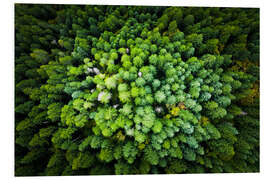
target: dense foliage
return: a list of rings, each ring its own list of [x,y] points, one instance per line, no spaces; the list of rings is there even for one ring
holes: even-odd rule
[[[95,6],[32,5],[16,4],[15,9],[15,138],[15,176],[42,175],[132,174],[251,172],[259,172],[259,9],[224,8],[156,7]]]

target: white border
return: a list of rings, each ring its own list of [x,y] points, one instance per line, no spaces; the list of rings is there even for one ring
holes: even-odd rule
[[[263,0],[27,0],[17,0],[15,1],[19,3],[24,2],[22,3],[29,2],[36,3],[63,4],[94,4],[105,5],[103,4],[109,5],[107,4],[114,5],[155,5],[170,6],[174,6],[178,5],[183,6],[203,6],[210,7],[208,6],[225,7],[259,7],[260,3]]]
[[[14,177],[14,104],[14,50],[14,3],[67,4],[88,4],[133,5],[157,5],[170,6],[225,7],[260,7],[260,18],[261,30],[260,34],[261,40],[260,66],[261,78],[260,82],[261,94],[261,104],[260,108],[261,110],[260,135],[261,151],[260,155],[261,161],[260,173],[236,174],[206,174],[194,175],[190,174],[186,175],[148,175],[126,176],[79,176],[73,177],[69,176],[45,177],[22,177],[19,179],[58,179],[56,180],[77,179],[122,179],[153,178],[162,179],[167,178],[178,179],[182,178],[195,179],[205,179],[209,180],[214,179],[248,179],[268,179],[270,176],[270,168],[269,163],[270,158],[269,137],[270,120],[268,110],[269,112],[270,105],[268,101],[270,101],[269,75],[270,61],[269,52],[270,32],[269,23],[270,11],[269,2],[266,0],[4,0],[4,3],[0,5],[1,11],[1,44],[0,42],[1,50],[1,71],[0,69],[1,85],[0,87],[1,91],[1,127],[1,139],[0,144],[1,154],[1,162],[0,171],[1,179],[18,179]]]

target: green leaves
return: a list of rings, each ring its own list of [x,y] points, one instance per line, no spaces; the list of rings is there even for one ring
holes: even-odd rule
[[[122,103],[126,103],[130,101],[130,92],[128,91],[124,91],[119,93],[119,98]]]
[[[147,161],[152,165],[157,165],[159,162],[159,157],[156,151],[154,150],[149,146],[143,151],[145,152],[145,156],[144,157],[146,161]]]
[[[212,110],[218,107],[218,104],[216,102],[212,101],[208,102],[205,104],[205,106],[206,108]]]
[[[142,66],[144,62],[141,58],[142,57],[136,56],[133,60],[133,62],[134,66],[139,67],[141,67]]]
[[[132,112],[132,104],[125,104],[122,109],[119,110],[121,113],[127,116],[131,114]]]
[[[134,135],[135,139],[137,142],[142,143],[146,140],[146,138],[145,134],[137,130],[135,130]]]
[[[146,82],[144,81],[146,80],[141,77],[140,77],[136,79],[136,85],[140,87],[143,87],[144,86]]]
[[[80,114],[76,116],[74,120],[75,124],[75,126],[80,127],[84,127],[85,123],[89,120],[88,119],[87,115],[83,114]]]
[[[164,93],[161,91],[157,91],[155,94],[155,100],[160,103],[164,101],[166,97]]]
[[[152,129],[154,133],[158,133],[162,131],[161,130],[163,126],[161,122],[157,120],[154,122],[154,127],[153,125]]]
[[[15,10],[16,27],[15,50],[15,128],[15,175],[58,175],[174,173],[235,172],[257,172],[259,165],[259,113],[258,109],[259,87],[259,15],[257,9],[238,9],[161,7],[141,7],[109,6],[105,8],[100,6],[65,6],[57,7],[49,5],[16,5]]]
[[[102,148],[98,156],[98,158],[102,161],[107,162],[107,163],[113,160],[113,153],[111,149],[107,148],[104,149]]]
[[[138,97],[139,95],[139,88],[137,87],[132,87],[131,90],[131,96],[134,97]]]
[[[105,80],[105,84],[108,89],[112,89],[116,88],[117,84],[117,80],[115,76],[111,76],[113,77],[110,77],[106,79]]]
[[[219,139],[221,136],[221,135],[217,128],[213,125],[209,123],[205,126],[207,132],[211,137],[215,139]]]
[[[59,60],[60,63],[66,65],[67,65],[71,64],[73,59],[72,58],[71,56],[63,56],[65,57],[60,57]]]
[[[128,85],[126,84],[119,84],[118,86],[118,90],[119,92],[123,92],[128,90]]]
[[[169,96],[167,101],[168,103],[168,104],[172,105],[176,103],[176,97],[174,96]]]
[[[93,164],[94,166],[95,160],[95,159],[91,154],[90,152],[86,152],[84,153],[80,152],[77,158],[73,159],[72,165],[72,169],[75,170],[82,168],[88,168],[92,166]]]
[[[128,163],[132,164],[134,161],[138,152],[138,149],[134,146],[132,142],[129,141],[128,143],[123,146],[123,155],[126,160],[127,158]]]
[[[47,63],[49,59],[49,55],[48,54],[45,50],[39,49],[34,49],[32,53],[30,54],[32,58],[33,58],[40,63],[43,64]]]
[[[111,93],[110,93],[106,91],[103,91],[99,93],[98,96],[97,100],[101,102],[102,103],[106,104],[110,101],[111,97]]]
[[[86,147],[90,145],[92,138],[92,136],[88,136],[88,137],[84,139],[82,143],[79,145],[79,149],[80,151],[84,151],[86,148]]]

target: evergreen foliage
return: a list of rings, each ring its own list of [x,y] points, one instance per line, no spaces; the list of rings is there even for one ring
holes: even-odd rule
[[[220,173],[259,172],[260,157],[259,152],[259,9],[244,8],[146,7],[135,6],[46,5],[15,4],[15,164],[15,176],[129,174]]]

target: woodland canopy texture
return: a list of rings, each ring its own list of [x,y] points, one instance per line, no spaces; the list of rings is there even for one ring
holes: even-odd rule
[[[187,7],[114,6],[77,5],[15,4],[15,176],[22,176],[145,174],[217,173],[232,173],[259,172],[259,34],[259,8],[209,8]]]

